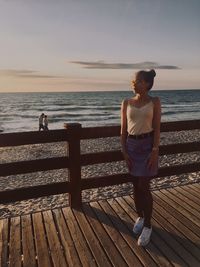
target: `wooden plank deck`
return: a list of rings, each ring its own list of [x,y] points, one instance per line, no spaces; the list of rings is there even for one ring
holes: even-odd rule
[[[34,266],[43,267],[61,267],[98,266],[102,267],[113,266],[123,267],[126,266],[140,267],[185,266],[196,267],[200,266],[200,184],[193,184],[157,191],[153,191],[154,203],[154,209],[152,221],[153,227],[152,239],[148,246],[144,248],[137,246],[137,240],[132,233],[132,227],[136,217],[136,213],[132,196],[127,196],[106,200],[84,204],[81,210],[73,210],[68,207],[61,208],[0,220],[0,244],[1,266],[18,267],[30,267]]]

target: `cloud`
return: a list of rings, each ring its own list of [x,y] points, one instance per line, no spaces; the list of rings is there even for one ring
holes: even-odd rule
[[[103,61],[92,62],[80,61],[71,61],[70,63],[78,64],[82,66],[83,68],[92,69],[180,69],[179,67],[171,65],[161,65],[155,62],[150,62],[132,63],[106,63]]]
[[[6,69],[4,70],[0,70],[0,75],[13,77],[16,78],[34,78],[38,79],[39,77],[39,79],[44,78],[64,78],[61,76],[51,75],[47,75],[41,74],[37,71],[29,70],[18,70],[10,69]]]

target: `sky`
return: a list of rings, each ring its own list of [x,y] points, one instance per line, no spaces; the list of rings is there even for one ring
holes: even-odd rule
[[[48,91],[52,92],[65,91],[88,91],[129,90],[131,80],[139,69],[156,69],[156,74],[154,88],[159,90],[172,89],[200,89],[200,0],[194,0],[81,0],[0,0],[0,92],[39,92]]]

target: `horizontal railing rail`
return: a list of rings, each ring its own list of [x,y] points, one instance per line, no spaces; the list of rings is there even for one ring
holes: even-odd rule
[[[106,126],[104,127],[88,127],[82,128],[80,138],[83,139],[90,139],[101,138],[110,137],[119,136],[120,132],[120,126]],[[163,122],[161,124],[161,132],[173,132],[178,131],[191,130],[200,129],[200,120],[189,120],[185,121],[181,121]]]
[[[31,160],[27,161],[15,162],[0,164],[0,175],[2,176],[6,176],[18,174],[22,174],[41,171],[46,171],[50,170],[68,168],[69,166],[69,158],[67,157],[55,157],[53,158],[42,159],[36,160]]]
[[[130,182],[134,179],[127,173],[123,173],[119,174],[111,175],[96,177],[92,177],[88,179],[82,179],[81,184],[82,190],[87,189],[96,188],[100,187],[116,185],[128,182]],[[192,163],[177,165],[168,166],[159,168],[158,174],[155,178],[168,176],[184,174],[194,172],[200,171],[200,162],[195,162],[197,163]]]
[[[41,171],[46,171],[68,168],[68,179],[64,182],[33,186],[7,190],[0,192],[0,203],[14,202],[15,201],[65,193],[69,193],[69,204],[73,207],[79,207],[82,201],[81,196],[82,190],[100,187],[109,186],[130,182],[132,179],[128,173],[122,173],[85,179],[81,179],[81,167],[89,165],[97,164],[120,161],[124,160],[120,150],[98,152],[94,153],[80,154],[80,140],[111,137],[116,137],[120,135],[120,126],[90,127],[82,128],[80,124],[65,124],[66,129],[60,130],[55,130],[40,132],[30,132],[14,133],[0,134],[0,147],[39,144],[55,142],[67,142],[68,146],[65,157],[57,157],[24,161],[5,163],[0,164],[0,176],[6,176],[29,173]],[[159,155],[179,154],[200,151],[200,141],[192,142],[169,144],[160,146]],[[193,162],[184,164],[162,167],[159,170],[157,177],[162,177],[200,171],[200,162]],[[161,122],[161,132],[170,132],[190,130],[200,129],[200,120],[192,120],[188,121]]]
[[[124,160],[122,154],[120,150],[115,150],[117,151],[98,152],[94,153],[89,153],[81,155],[81,165],[83,166],[95,164],[110,162],[119,161]],[[165,155],[183,153],[193,152],[200,151],[200,142],[189,142],[187,143],[171,144],[165,145],[161,145],[159,149],[159,155]]]
[[[42,185],[33,186],[14,189],[2,191],[0,191],[1,203],[16,202],[14,201],[27,200],[33,198],[37,198],[51,195],[55,195],[65,193],[69,193],[70,191],[70,185],[68,181],[65,182],[53,183]]]
[[[48,143],[55,142],[67,141],[70,133],[63,129],[58,130],[44,131],[39,132],[35,131],[29,132],[6,133],[1,133],[0,136],[0,147],[13,146],[27,145],[34,144]]]

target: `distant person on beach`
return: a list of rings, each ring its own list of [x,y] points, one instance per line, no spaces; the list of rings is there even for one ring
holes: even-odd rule
[[[46,114],[44,117],[44,129],[45,131],[49,130],[48,127],[48,118]]]
[[[44,130],[43,120],[45,115],[44,114],[43,112],[39,117],[39,130],[40,132],[42,128]]]
[[[132,98],[123,100],[121,107],[121,138],[122,152],[130,173],[133,178],[134,198],[135,205],[138,217],[135,222],[133,229],[134,234],[139,235],[138,242],[138,246],[144,246],[149,243],[152,231],[151,220],[153,205],[153,200],[150,188],[150,180],[157,175],[158,169],[158,158],[159,154],[160,132],[161,108],[160,99],[157,97],[150,97],[149,92],[153,85],[156,74],[155,70],[145,71],[141,70],[136,73],[135,78],[132,83],[135,94]]]

